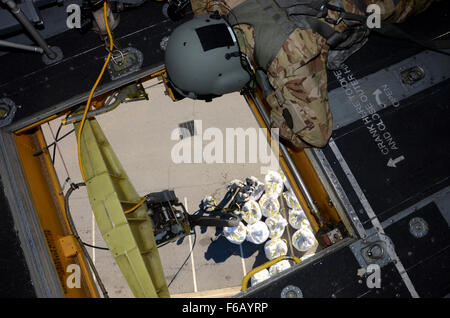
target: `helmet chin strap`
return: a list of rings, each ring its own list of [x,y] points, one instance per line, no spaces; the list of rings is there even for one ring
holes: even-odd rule
[[[240,52],[241,62],[243,69],[249,74],[250,78],[249,80],[244,86],[241,90],[241,92],[251,90],[255,88],[255,82],[256,78],[255,77],[256,71],[251,62],[249,57],[244,53]]]
[[[245,54],[241,52],[241,56],[245,61],[247,63],[243,63],[245,67],[244,67],[251,77],[254,76],[255,72],[255,70],[248,56]]]

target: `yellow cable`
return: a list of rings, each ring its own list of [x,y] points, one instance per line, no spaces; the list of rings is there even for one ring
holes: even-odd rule
[[[111,57],[111,53],[110,53],[113,49],[113,38],[109,26],[107,16],[107,3],[105,0],[104,5],[104,19],[107,32],[110,43],[109,44],[109,52],[99,75],[95,83],[90,92],[83,115],[80,125],[77,138],[78,146],[78,158],[80,170],[83,180],[86,184],[86,180],[82,163],[81,152],[81,136],[84,125],[86,120],[87,114],[89,111],[91,102],[94,92],[98,85],[104,73],[109,62]],[[137,205],[128,210],[124,211],[124,213],[130,213],[134,211],[146,201],[146,197],[142,197]]]
[[[86,105],[80,125],[77,138],[78,146],[78,159],[81,173],[83,181],[86,182],[84,171],[82,164],[81,153],[81,135],[85,122],[87,114],[90,108],[90,104],[95,90],[99,83],[109,62],[111,57],[111,53],[108,53],[106,60],[98,77],[95,83],[90,92]],[[105,0],[104,5],[104,16],[105,24],[107,31],[110,43],[110,51],[114,50],[113,49],[113,39],[109,27],[107,17],[107,4]]]
[[[295,256],[290,256],[284,255],[286,256],[281,256],[272,260],[269,261],[253,269],[245,275],[241,287],[241,291],[243,291],[247,289],[248,282],[252,276],[264,269],[265,269],[283,260],[291,260],[298,264],[302,261],[297,257]]]
[[[135,206],[123,212],[126,214],[133,212],[138,208],[146,201],[146,197],[143,197]]]

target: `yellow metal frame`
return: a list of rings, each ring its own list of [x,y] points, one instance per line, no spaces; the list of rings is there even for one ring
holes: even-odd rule
[[[86,121],[81,137],[82,162],[86,172],[86,184],[90,201],[97,223],[106,243],[125,277],[135,297],[169,297],[166,280],[153,233],[151,222],[144,207],[140,207],[125,216],[124,212],[135,205],[141,198],[134,188],[96,120],[93,118]],[[33,154],[47,147],[39,125],[69,113],[65,111],[35,123],[16,132],[15,137],[22,166],[49,248],[59,275],[62,287],[67,297],[98,297],[96,286],[78,243],[72,234],[64,213],[64,201],[56,174],[47,150],[37,158]],[[317,174],[304,151],[287,146],[289,152],[297,168],[319,209],[321,215],[326,222],[339,222],[340,218]],[[316,232],[319,227],[281,153],[280,164],[309,219]],[[71,263],[79,264],[82,271],[82,288],[77,290],[65,287],[66,274],[61,270]],[[254,102],[249,96],[245,97],[261,128],[268,128],[265,123]],[[146,77],[145,79],[160,77],[167,86],[166,71],[162,70]],[[100,104],[111,92],[95,97]],[[75,130],[79,130],[79,123],[75,123]],[[266,110],[270,112],[269,106],[265,104]],[[267,267],[277,263],[266,263]],[[267,137],[270,143],[270,130]]]
[[[39,156],[33,155],[47,146],[41,129],[35,128],[19,135],[14,135],[22,168],[33,202],[34,207],[37,213],[48,248],[58,274],[62,289],[66,297],[73,298],[86,298],[99,297],[95,283],[78,242],[72,234],[69,224],[64,212],[65,208],[63,194],[53,165],[47,150]],[[67,283],[67,280],[72,273],[65,270],[72,264],[80,265],[80,270],[81,288],[70,288]]]

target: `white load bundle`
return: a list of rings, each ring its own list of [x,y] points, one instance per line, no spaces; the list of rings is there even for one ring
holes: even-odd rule
[[[261,208],[262,215],[266,217],[270,217],[275,215],[279,213],[280,207],[280,205],[277,198],[274,198],[265,194],[260,198],[259,204]]]
[[[276,238],[277,239],[272,239],[266,242],[264,249],[266,257],[270,260],[272,260],[278,257],[287,255],[287,251],[288,249],[286,241],[282,239]]]
[[[297,250],[301,252],[305,252],[309,250],[316,244],[316,240],[314,235],[310,227],[308,226],[303,226],[293,234],[292,239],[292,244]]]
[[[269,268],[269,273],[271,276],[279,273],[291,267],[291,265],[289,261],[287,260],[283,260],[273,265]]]
[[[286,201],[287,205],[290,209],[302,209],[302,208],[297,198],[293,192],[291,191],[287,191],[283,193],[283,195]]]
[[[241,222],[240,222],[238,226],[232,227],[224,227],[223,229],[223,233],[226,239],[232,243],[235,244],[239,245],[243,243],[247,236],[247,229],[245,225]]]
[[[254,223],[247,226],[247,237],[246,239],[250,242],[256,244],[261,244],[265,242],[269,237],[269,231],[266,224],[262,221],[258,221]]]
[[[254,286],[259,283],[269,278],[270,276],[269,271],[266,269],[264,269],[254,274],[251,278],[251,286]]]
[[[261,220],[262,216],[262,213],[259,204],[254,200],[248,200],[244,205],[241,212],[243,220],[248,224],[252,224],[256,222]]]
[[[290,209],[289,212],[289,224],[295,229],[299,229],[303,226],[305,225],[309,225],[309,222],[303,209]]]
[[[271,183],[266,183],[264,187],[265,193],[265,194],[274,198],[278,198],[281,193],[283,189],[283,185],[278,183],[270,182]]]
[[[275,171],[270,171],[266,174],[265,179],[265,194],[274,198],[278,198],[278,197],[282,192],[284,188],[284,184],[282,176],[277,172]]]
[[[280,177],[282,182],[285,184],[286,184],[286,186],[290,187],[288,180],[284,173],[282,169],[278,169],[277,172],[278,173]]]
[[[266,175],[265,178],[265,182],[267,183],[272,182],[279,183],[283,183],[284,181],[283,177],[282,176],[279,172],[271,170],[269,170]]]
[[[269,230],[269,236],[272,238],[281,238],[288,223],[287,222],[285,218],[280,214],[276,214],[276,215],[269,217],[265,220],[265,222]]]

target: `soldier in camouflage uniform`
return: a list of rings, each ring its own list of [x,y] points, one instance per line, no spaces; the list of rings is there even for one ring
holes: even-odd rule
[[[311,29],[304,30],[297,28],[287,39],[281,49],[271,63],[267,71],[268,79],[275,91],[269,95],[266,99],[271,108],[271,126],[280,129],[280,136],[287,140],[300,149],[311,146],[322,147],[326,145],[332,133],[332,117],[328,102],[326,64],[329,47],[326,43],[326,39]],[[365,5],[378,4],[381,9],[381,19],[388,22],[395,23],[402,22],[408,17],[422,12],[430,5],[433,0],[365,0]],[[225,16],[230,10],[246,0],[190,0],[195,16],[216,11]],[[255,46],[253,28],[246,24],[240,24],[233,27],[242,51],[252,60]],[[291,103],[301,115],[301,129],[296,134],[291,130],[282,114],[282,106],[286,103]],[[365,15],[351,0],[342,0],[344,8],[347,12]],[[336,25],[330,24],[335,30],[342,31],[347,27],[343,21]],[[338,12],[329,10],[328,16],[334,19],[338,18]]]

